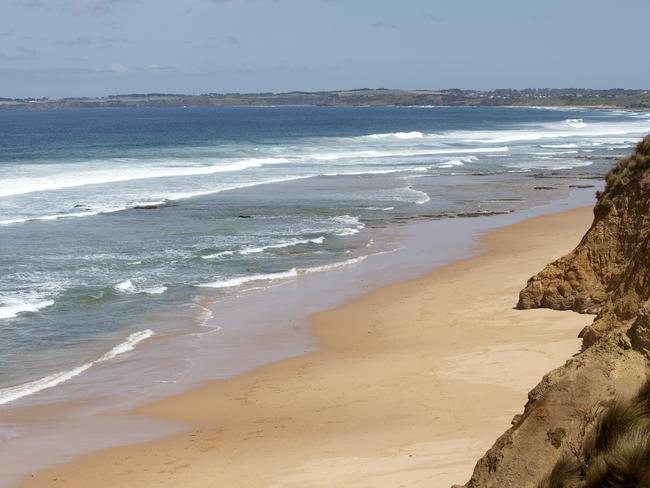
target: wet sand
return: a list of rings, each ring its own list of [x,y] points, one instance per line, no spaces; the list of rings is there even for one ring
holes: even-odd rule
[[[381,288],[342,306],[313,316],[310,323],[320,346],[317,352],[271,364],[231,379],[210,382],[201,387],[142,408],[137,412],[187,424],[186,432],[148,443],[105,450],[26,478],[18,486],[115,487],[189,487],[240,486],[252,487],[407,486],[447,487],[467,480],[477,459],[510,424],[511,418],[522,410],[528,392],[549,369],[559,366],[580,348],[576,335],[593,317],[549,310],[519,311],[512,309],[526,280],[547,263],[573,249],[591,222],[591,209],[580,209],[531,219],[483,235],[479,256],[450,264],[420,278]]]

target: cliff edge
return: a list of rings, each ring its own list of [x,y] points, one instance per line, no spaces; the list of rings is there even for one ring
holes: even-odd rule
[[[521,488],[534,487],[545,477],[559,458],[579,444],[591,414],[606,400],[633,396],[646,381],[650,356],[650,135],[639,142],[633,154],[621,160],[609,173],[605,190],[598,194],[592,225],[574,251],[549,265],[530,280],[520,294],[518,305],[519,309],[546,308],[596,314],[595,321],[581,332],[583,352],[567,361],[565,365],[547,374],[531,392],[523,414],[513,419],[513,425],[478,462],[467,487]]]

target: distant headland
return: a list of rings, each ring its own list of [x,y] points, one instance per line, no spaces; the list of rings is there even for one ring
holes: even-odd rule
[[[350,90],[305,92],[297,91],[282,93],[208,93],[197,95],[162,93],[141,93],[114,95],[96,98],[78,97],[54,99],[44,98],[0,98],[0,108],[64,108],[93,107],[174,107],[247,106],[561,106],[650,109],[650,90],[625,89],[539,88],[518,90],[514,89],[500,89],[488,91],[452,89],[434,90],[398,90],[382,88],[375,89],[363,88]]]

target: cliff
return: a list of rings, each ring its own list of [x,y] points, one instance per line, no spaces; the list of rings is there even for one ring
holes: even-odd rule
[[[594,412],[608,399],[632,397],[646,381],[650,356],[650,135],[638,144],[634,153],[621,161],[609,172],[605,190],[598,195],[593,224],[574,251],[549,265],[530,280],[520,294],[518,305],[519,309],[546,308],[596,314],[595,321],[581,332],[583,352],[567,361],[565,365],[549,373],[531,392],[523,414],[513,419],[513,425],[478,462],[466,488],[490,487],[507,488],[535,487],[549,472],[560,457],[579,446]]]

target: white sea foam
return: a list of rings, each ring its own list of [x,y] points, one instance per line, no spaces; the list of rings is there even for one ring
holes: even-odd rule
[[[116,291],[124,293],[131,293],[135,291],[135,287],[130,279],[127,279],[115,285],[114,288]]]
[[[70,370],[57,373],[50,375],[34,381],[11,387],[5,388],[0,390],[0,405],[8,403],[49,388],[51,388],[71,379],[92,367],[93,363],[87,363],[83,365]]]
[[[288,271],[275,273],[260,274],[236,277],[204,284],[198,284],[197,287],[213,288],[217,289],[238,287],[247,283],[261,281],[272,281],[294,277],[298,275],[297,269],[295,268]]]
[[[293,268],[287,271],[283,272],[245,276],[228,279],[211,283],[195,285],[199,287],[222,289],[220,288],[231,288],[241,286],[248,283],[262,281],[271,281],[282,280],[295,277],[306,274],[325,271],[347,266],[361,262],[369,256],[361,256],[343,261],[329,264],[302,269]]]
[[[650,130],[647,118],[631,118],[627,121],[602,121],[586,123],[583,119],[575,118],[562,121],[543,124],[523,124],[518,128],[507,130],[503,129],[489,130],[461,130],[422,134],[418,143],[425,144],[434,143],[444,148],[431,148],[431,154],[435,151],[445,151],[444,146],[460,144],[503,144],[539,140],[577,137],[581,139],[597,137],[612,137],[626,135],[642,137]],[[376,134],[369,136],[363,136],[359,138],[351,138],[351,140],[368,140],[397,139],[391,134]],[[387,150],[385,154],[390,154],[391,150]]]
[[[415,203],[419,205],[426,203],[430,201],[430,197],[429,196],[426,192],[419,190],[414,189],[410,187],[406,187],[405,190],[409,193],[413,194],[415,197]]]
[[[207,190],[202,190],[191,192],[173,192],[168,194],[165,199],[165,202],[175,201],[240,189],[251,187],[292,181],[313,178],[319,174],[308,174],[310,175],[290,176],[279,178],[274,178],[257,181],[238,184]],[[35,216],[4,220],[0,221],[0,225],[7,225],[48,220],[55,220],[73,217],[87,217],[118,212],[130,209],[135,206],[146,205],[152,205],[156,203],[141,202],[139,203],[130,202],[123,205],[100,207],[95,210],[87,211],[76,213],[65,213],[50,215]]]
[[[203,259],[212,259],[219,258],[225,256],[235,255],[238,251],[226,250],[228,251],[223,251],[206,255],[200,257]]]
[[[151,287],[143,288],[139,291],[142,293],[154,295],[163,294],[167,291],[167,287],[163,285],[159,285],[161,286],[155,286]]]
[[[133,350],[137,344],[150,337],[155,334],[152,330],[148,329],[142,331],[136,332],[128,336],[125,341],[119,344],[95,360],[69,370],[56,373],[46,376],[37,380],[6,388],[0,390],[0,405],[5,404],[56,386],[73,378],[86,371],[96,364],[111,360],[119,355]]]
[[[566,125],[567,125],[573,128],[582,128],[587,127],[587,125],[584,121],[584,120],[580,118],[578,119],[568,119],[565,121]]]
[[[420,157],[453,154],[473,154],[500,153],[509,152],[508,146],[501,146],[499,147],[464,147],[436,148],[412,150],[364,150],[320,153],[316,153],[306,156],[305,159],[311,159],[319,161],[332,161],[348,159],[372,159],[402,157],[406,158],[411,157]]]
[[[184,176],[191,176],[206,175],[224,172],[236,172],[272,164],[288,163],[290,160],[286,158],[252,158],[227,163],[207,164],[203,160],[200,165],[190,164],[183,166],[171,166],[169,161],[163,161],[156,166],[148,163],[148,166],[129,166],[107,170],[89,169],[72,173],[65,171],[58,174],[51,174],[47,176],[14,178],[3,179],[0,183],[0,197],[4,197],[36,192],[55,190],[85,186],[148,179]]]
[[[347,227],[340,229],[334,233],[337,236],[341,237],[354,235],[359,233],[363,229],[365,228],[365,224],[359,221],[359,216],[342,215],[340,216],[331,217],[329,220],[338,224],[341,224]]]
[[[358,256],[360,257],[352,258],[347,260],[324,265],[312,267],[302,270],[301,269],[301,273],[307,274],[309,273],[322,272],[347,266],[359,263],[365,260],[369,256]]]
[[[52,221],[67,218],[76,218],[92,216],[96,215],[101,212],[91,211],[85,211],[83,212],[72,212],[38,216],[30,217],[16,218],[12,219],[0,220],[0,225],[10,225],[14,224],[30,222],[35,221]]]
[[[569,112],[572,111],[582,111],[586,109],[580,107],[558,106],[505,106],[501,108],[506,108],[516,110],[536,109],[537,110]]]
[[[119,344],[103,355],[97,360],[94,362],[96,363],[110,360],[121,354],[132,351],[139,343],[153,336],[154,332],[150,329],[144,330],[133,333],[126,338],[125,341]]]
[[[213,311],[209,308],[199,304],[200,311],[197,316],[199,322],[201,327],[207,327],[209,322],[214,316]]]
[[[330,218],[329,221],[330,220],[337,223],[357,225],[361,224],[359,219],[361,218],[358,216],[353,216],[349,215],[345,215],[335,216]]]
[[[650,131],[650,123],[637,119],[633,121],[613,123],[609,122],[595,122],[582,126],[578,122],[574,122],[575,127],[566,122],[555,122],[542,125],[529,124],[523,125],[519,129],[509,130],[454,131],[450,131],[436,136],[440,143],[451,144],[504,144],[531,141],[540,141],[557,139],[578,138],[582,141],[588,141],[601,138],[606,141],[609,139],[624,136],[636,136],[641,137]]]
[[[156,295],[163,294],[167,291],[167,287],[163,285],[152,286],[148,287],[138,287],[133,283],[131,279],[127,279],[112,287],[117,291],[121,293],[130,294],[144,293],[145,294]]]
[[[440,168],[450,168],[460,166],[464,166],[464,163],[460,160],[451,160],[444,163],[441,163],[437,166]]]
[[[9,297],[2,300],[2,304],[0,306],[0,320],[14,318],[23,313],[33,313],[53,305],[54,301],[49,299],[45,300],[36,298],[9,298]]]
[[[424,137],[423,133],[416,131],[409,132],[400,132],[386,133],[372,134],[365,136],[361,137],[372,140],[385,139],[396,139],[401,140],[420,139]]]
[[[337,176],[354,176],[373,175],[392,174],[396,173],[413,172],[425,172],[429,170],[429,167],[411,167],[409,168],[398,168],[382,170],[361,170],[359,171],[353,170],[349,172],[331,172],[323,173],[322,176],[326,176],[330,177]]]
[[[322,244],[324,241],[324,236],[320,236],[320,237],[312,239],[293,239],[288,241],[257,247],[251,247],[243,249],[237,252],[242,255],[256,254],[261,253],[267,250],[272,249],[280,249],[289,247],[293,247],[298,245],[309,244]]]
[[[578,144],[573,144],[569,143],[571,144],[543,144],[539,146],[540,148],[553,149],[568,149],[579,148]]]
[[[354,235],[359,233],[361,229],[357,228],[345,228],[335,233],[336,236],[342,237]]]
[[[532,155],[537,156],[555,156],[571,154],[577,154],[580,152],[577,150],[565,150],[563,151],[555,151],[537,152],[533,152]]]
[[[267,250],[272,249],[279,249],[297,246],[297,245],[310,244],[323,244],[325,237],[323,236],[311,239],[293,239],[272,244],[256,247],[248,247],[235,251],[229,250],[202,256],[202,259],[212,259],[236,254],[241,255],[246,255],[262,253]]]

